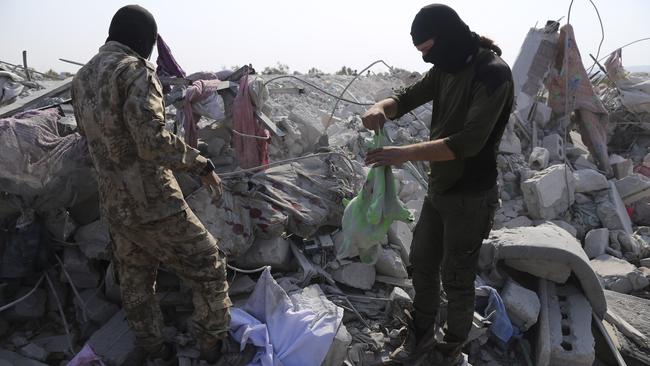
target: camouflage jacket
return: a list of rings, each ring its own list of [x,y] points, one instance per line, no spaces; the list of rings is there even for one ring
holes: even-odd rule
[[[182,139],[166,130],[162,88],[155,72],[155,67],[128,47],[118,42],[111,41],[103,45],[92,59],[78,71],[72,82],[72,96],[75,116],[81,133],[87,138],[92,159],[98,174],[100,198],[102,206],[102,213],[111,223],[125,225],[144,223],[161,219],[185,209],[187,205],[172,170],[182,170],[198,173],[205,168],[207,161],[198,151],[186,145]]]

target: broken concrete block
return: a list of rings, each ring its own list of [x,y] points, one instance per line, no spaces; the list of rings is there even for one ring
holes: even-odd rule
[[[393,250],[385,248],[381,248],[377,261],[375,264],[376,273],[379,274],[399,278],[407,278],[408,276],[400,255]]]
[[[550,284],[548,304],[550,346],[550,365],[592,366],[595,359],[595,341],[591,330],[592,318],[592,308],[589,302],[579,290],[571,285],[557,286]]]
[[[20,302],[19,306],[14,306],[2,314],[7,320],[16,321],[25,321],[38,319],[44,316],[45,312],[45,307],[47,298],[46,291],[41,289],[37,289],[29,296]],[[32,287],[22,287],[15,295],[16,299],[24,296],[32,290]]]
[[[502,138],[499,145],[498,152],[500,153],[517,154],[521,154],[521,142],[520,140],[514,131],[514,128],[512,127],[512,123],[509,122],[505,130]]]
[[[81,303],[79,298],[75,297],[74,301],[77,309],[78,319],[83,319],[82,312],[83,314],[83,307],[88,320],[92,321],[101,326],[107,322],[113,315],[119,311],[119,307],[112,303],[105,300],[102,296],[102,292],[98,289],[87,289],[79,293],[85,304],[81,304]]]
[[[610,159],[610,164],[612,168],[617,179],[622,179],[633,174],[633,170],[634,166],[633,162],[629,159],[624,159],[621,161],[613,163]]]
[[[101,328],[92,335],[88,341],[95,353],[103,359],[101,360],[109,366],[115,366],[119,365],[132,366],[139,365],[143,357],[143,353],[136,346],[136,342],[135,335],[128,325],[124,311],[122,310],[117,313]]]
[[[24,356],[28,358],[40,361],[45,361],[50,353],[45,349],[33,343],[30,343],[20,348],[19,353]]]
[[[565,165],[554,165],[535,174],[521,184],[524,200],[530,216],[537,219],[553,219],[567,211],[574,201],[575,185],[573,174],[567,169]]]
[[[351,287],[367,290],[371,289],[375,281],[376,271],[374,265],[357,262],[346,264],[333,271],[332,276],[336,281]]]
[[[567,222],[562,220],[551,220],[550,223],[555,225],[565,230],[570,233],[573,237],[577,237],[578,232],[576,228],[574,226]]]
[[[512,280],[508,280],[500,293],[507,311],[508,315],[513,323],[523,332],[527,331],[532,326],[537,322],[540,309],[540,302],[536,293],[520,285]]]
[[[256,238],[251,247],[245,254],[237,258],[237,264],[245,268],[257,268],[269,265],[275,270],[287,271],[293,269],[292,261],[293,255],[291,251],[291,244],[287,239],[280,237],[269,239]]]
[[[63,261],[65,269],[77,288],[96,288],[99,283],[100,277],[99,273],[94,268],[89,261],[81,251],[81,250],[75,247],[65,247]],[[67,283],[69,282],[68,278],[62,270],[61,272],[61,281]]]
[[[601,255],[605,254],[606,249],[609,244],[609,229],[605,228],[598,229],[594,229],[590,231],[586,234],[585,239],[584,249],[589,259],[593,259]]]
[[[540,366],[549,366],[551,354],[551,347],[549,319],[549,306],[550,300],[549,291],[549,287],[554,285],[548,281],[542,278],[539,278],[538,294],[540,302],[540,310],[536,336],[535,359],[535,365]]]
[[[23,357],[17,353],[11,352],[0,348],[0,365],[3,366],[47,366],[47,365],[38,361]]]
[[[115,275],[114,265],[112,261],[107,268],[105,278],[105,295],[108,300],[112,302],[117,304],[121,303],[121,291],[119,286],[117,282],[117,279]]]
[[[563,147],[564,143],[562,137],[558,134],[550,134],[552,135],[545,136],[542,141],[542,145],[549,153],[549,159],[552,161],[564,161],[564,156]]]
[[[633,210],[634,212],[632,217],[635,224],[639,226],[643,225],[644,226],[650,226],[650,198],[646,198],[636,202],[633,205]]]
[[[321,364],[321,366],[336,366],[343,365],[346,358],[348,354],[348,349],[352,342],[352,337],[343,323],[341,323],[325,358]]]
[[[573,164],[576,170],[590,169],[594,170],[598,169],[597,165],[590,160],[589,161],[588,155],[581,155],[575,160]]]
[[[597,314],[604,314],[607,308],[602,287],[579,241],[568,232],[554,225],[540,225],[536,227],[522,227],[511,229],[493,230],[488,239],[483,242],[479,258],[479,270],[489,272],[495,264],[504,261],[506,265],[542,278],[556,280],[560,283],[567,280],[571,274],[575,275]]]
[[[388,243],[397,245],[401,248],[400,253],[403,262],[406,266],[410,265],[409,258],[412,240],[413,240],[413,233],[410,226],[406,223],[401,221],[394,221],[389,228],[387,238],[388,236]]]
[[[628,205],[634,203],[650,196],[650,179],[640,174],[634,174],[626,177],[615,182],[616,187],[624,204]]]
[[[630,293],[644,288],[650,284],[647,278],[633,265],[626,261],[607,254],[605,254],[591,260],[591,266],[599,277],[605,288],[614,291],[622,293]]]
[[[524,216],[519,216],[511,220],[507,221],[503,224],[503,227],[508,228],[512,228],[526,226],[531,226],[532,222],[528,217]]]
[[[92,259],[110,260],[110,237],[108,225],[100,220],[98,220],[87,225],[80,227],[75,233],[74,237],[80,248],[86,257]]]
[[[650,258],[645,258],[640,260],[640,266],[641,266],[645,267],[650,268]]]
[[[609,188],[609,184],[606,177],[600,173],[594,170],[588,169],[583,169],[573,172],[576,184],[576,191],[581,193],[588,192],[605,189]]]
[[[542,170],[548,168],[549,159],[550,155],[548,150],[543,147],[534,147],[529,158],[529,165],[531,169],[536,170]]]
[[[631,220],[617,190],[616,185],[612,182],[610,182],[610,189],[608,193],[608,197],[609,199],[599,203],[597,209],[597,214],[603,226],[611,230],[623,230],[629,234],[632,234],[632,227]]]
[[[76,341],[74,333],[71,334],[72,339],[69,340],[68,335],[65,334],[52,336],[40,337],[33,340],[33,343],[43,348],[48,352],[53,353],[67,353],[70,349],[70,342],[74,345]]]

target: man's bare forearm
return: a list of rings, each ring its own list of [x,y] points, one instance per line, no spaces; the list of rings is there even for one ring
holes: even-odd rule
[[[387,98],[376,103],[377,106],[381,107],[384,111],[385,116],[390,119],[394,118],[397,114],[397,104],[395,100],[391,98]]]
[[[456,158],[453,152],[441,138],[436,140],[423,142],[405,146],[403,147],[406,151],[405,156],[407,161],[447,161],[456,159]]]

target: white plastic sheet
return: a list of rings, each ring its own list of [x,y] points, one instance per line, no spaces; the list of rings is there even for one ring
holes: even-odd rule
[[[342,320],[344,310],[339,307],[335,306],[317,308],[309,301],[300,301],[295,304],[282,288],[273,278],[268,267],[261,275],[253,292],[245,305],[242,309],[233,308],[231,312],[231,335],[244,347],[246,343],[251,343],[258,347],[258,352],[249,365],[254,366],[319,366],[325,358]],[[311,289],[321,294],[320,290]]]

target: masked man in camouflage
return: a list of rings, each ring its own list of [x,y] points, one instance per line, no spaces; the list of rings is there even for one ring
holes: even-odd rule
[[[162,338],[163,318],[154,291],[157,269],[160,263],[180,277],[193,291],[194,313],[188,325],[206,358],[217,358],[220,340],[227,335],[230,320],[225,258],[220,254],[215,238],[208,232],[187,205],[171,170],[185,171],[201,176],[204,182],[221,194],[221,183],[212,163],[173,134],[165,130],[165,114],[161,84],[156,75],[154,66],[148,62],[157,36],[156,21],[147,10],[139,6],[125,6],[117,11],[111,22],[107,40],[96,55],[76,74],[72,86],[73,106],[80,133],[88,139],[89,148],[98,176],[102,214],[109,224],[121,285],[122,300],[129,324],[134,331],[140,346],[154,359],[171,359],[172,351]]]

